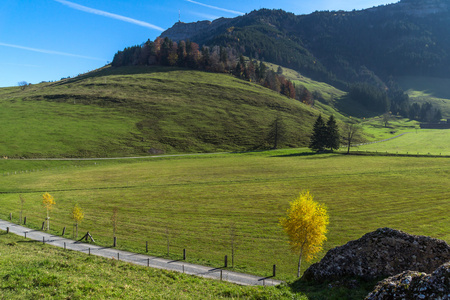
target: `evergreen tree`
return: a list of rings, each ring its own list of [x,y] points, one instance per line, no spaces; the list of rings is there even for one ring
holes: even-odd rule
[[[265,79],[267,71],[267,67],[261,60],[259,67],[259,80],[261,81]]]
[[[270,128],[267,139],[267,142],[272,145],[272,149],[277,149],[279,145],[283,143],[285,141],[286,137],[286,127],[280,115],[278,115],[275,120],[271,123]]]
[[[219,53],[220,58],[220,62],[224,63],[225,64],[226,64],[228,60],[228,56],[226,51],[225,50],[223,46],[221,46],[219,51],[220,55]]]
[[[331,151],[334,150],[338,150],[340,145],[340,139],[339,130],[335,119],[333,115],[332,114],[326,124],[326,143],[325,148],[329,148]]]
[[[313,150],[313,151],[320,152],[324,150],[326,146],[326,135],[327,129],[321,115],[319,115],[313,127],[313,134],[311,137],[310,141],[309,148]]]
[[[204,46],[203,46],[201,51],[202,53],[202,59],[201,63],[203,67],[203,68],[207,70],[211,65],[210,51],[208,47]]]

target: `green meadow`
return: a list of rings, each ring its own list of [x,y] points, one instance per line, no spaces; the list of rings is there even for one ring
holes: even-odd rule
[[[111,247],[113,240],[112,214],[116,207],[118,248],[145,254],[147,241],[150,254],[176,260],[182,258],[183,249],[187,250],[187,261],[222,268],[225,254],[229,259],[229,269],[270,277],[273,264],[277,265],[277,280],[295,281],[298,257],[290,251],[287,238],[278,223],[292,200],[304,190],[311,190],[316,200],[328,206],[330,224],[324,249],[316,259],[302,265],[302,272],[312,263],[319,261],[327,251],[381,227],[388,227],[450,241],[449,158],[450,130],[420,130],[417,122],[393,117],[386,127],[381,117],[363,118],[369,115],[348,101],[343,92],[285,69],[285,75],[313,91],[320,91],[324,99],[312,108],[257,85],[225,75],[170,68],[127,67],[118,69],[107,67],[76,78],[18,88],[0,89],[0,124],[2,128],[0,170],[0,218],[19,222],[21,211],[31,229],[40,229],[46,215],[41,196],[47,191],[55,197],[56,204],[50,215],[51,232],[59,235],[66,226],[66,237],[73,237],[74,231],[71,210],[76,203],[84,210],[85,216],[78,229],[81,235],[89,231],[100,246]],[[245,298],[262,299],[302,297],[285,287],[267,289],[243,288],[162,271],[155,271],[74,253],[63,252],[0,233],[0,286],[0,298],[95,298],[122,298],[125,292],[131,298]],[[335,109],[360,111],[362,131],[356,141],[376,141],[405,134],[390,141],[355,147],[351,150],[369,155],[343,155],[344,149],[337,153],[315,154],[304,148],[308,143],[314,120],[320,112],[334,113],[340,123],[349,120]],[[270,124],[280,115],[287,129],[283,150],[255,151],[271,147],[267,140]],[[326,286],[313,287],[297,284],[293,291],[306,289],[309,299],[342,298],[349,290],[330,292]],[[99,158],[141,156],[136,159],[101,159]],[[59,160],[26,160],[45,157],[63,158]],[[176,154],[147,157],[153,150],[157,153]],[[359,300],[368,290],[356,291]],[[150,291],[144,288],[149,281],[155,288]],[[93,160],[63,160],[79,157]],[[218,154],[178,154],[209,152]],[[30,271],[20,265],[31,265]]]
[[[51,230],[60,234],[63,227],[67,227],[68,236],[72,235],[71,209],[76,202],[84,209],[85,217],[80,227],[80,232],[89,231],[100,245],[111,246],[113,229],[111,222],[112,211],[117,206],[119,219],[117,233],[119,248],[144,253],[147,240],[150,254],[178,259],[182,258],[182,250],[187,249],[187,261],[218,267],[223,266],[224,254],[231,258],[234,247],[234,270],[270,276],[273,263],[277,265],[277,279],[295,280],[297,256],[291,253],[285,236],[278,224],[279,217],[283,216],[289,204],[302,190],[311,190],[316,199],[328,207],[330,218],[328,239],[317,261],[331,248],[342,245],[380,227],[390,227],[414,234],[426,235],[450,241],[450,219],[448,215],[450,191],[448,187],[449,169],[449,158],[415,157],[351,156],[335,154],[314,155],[306,150],[297,149],[247,153],[168,157],[133,160],[68,162],[64,161],[24,161],[0,160],[1,170],[9,170],[0,176],[0,193],[1,218],[6,219],[12,212],[14,221],[18,222],[20,211],[20,194],[25,200],[23,214],[32,228],[40,228],[46,214],[41,204],[42,193],[49,192],[54,196],[57,204],[51,214]]]
[[[385,142],[366,145],[352,148],[355,151],[364,151],[394,154],[408,154],[423,155],[450,156],[450,130],[438,130],[418,129],[414,129],[397,138]]]

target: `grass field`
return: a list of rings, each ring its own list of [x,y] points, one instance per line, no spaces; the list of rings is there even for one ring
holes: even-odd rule
[[[386,152],[392,154],[410,154],[446,156],[450,156],[450,130],[437,130],[415,129],[410,131],[406,134],[396,139],[380,143],[377,143],[351,148],[355,151]]]
[[[0,218],[5,219],[12,213],[14,222],[18,222],[21,210],[20,195],[24,198],[23,214],[31,228],[39,229],[47,213],[41,204],[43,192],[54,195],[57,204],[51,214],[51,230],[58,235],[65,226],[68,238],[74,233],[69,213],[76,202],[85,211],[85,217],[80,226],[80,233],[89,231],[100,245],[111,246],[113,231],[111,219],[113,209],[118,208],[118,248],[143,253],[148,240],[151,255],[181,259],[183,249],[187,249],[187,261],[218,267],[223,266],[224,254],[234,261],[234,270],[266,276],[271,275],[273,263],[277,265],[277,279],[292,281],[296,273],[297,256],[291,253],[286,238],[278,223],[291,201],[303,190],[310,190],[319,202],[326,204],[330,215],[328,239],[317,261],[331,248],[342,245],[380,227],[389,227],[450,241],[450,188],[450,161],[448,157],[425,157],[429,155],[449,155],[450,134],[448,130],[418,130],[418,122],[393,118],[387,128],[378,118],[362,119],[363,139],[374,141],[409,133],[391,141],[358,147],[355,151],[424,155],[417,157],[364,156],[333,154],[314,154],[303,148],[286,150],[116,160],[58,161],[0,159]],[[232,151],[244,151],[264,144],[270,122],[279,114],[289,129],[285,146],[298,147],[308,143],[312,125],[319,111],[260,87],[226,75],[165,68],[106,68],[77,78],[30,86],[23,91],[18,88],[0,89],[0,124],[3,128],[0,155],[11,157],[103,157],[147,155],[152,147],[166,153]],[[96,266],[113,265],[119,277],[154,278],[155,292],[142,295],[156,298],[164,296],[205,298],[209,290],[217,297],[254,298],[292,297],[288,289],[249,290],[209,283],[179,275],[150,271],[76,255],[72,258],[32,243],[23,243],[0,234],[0,241],[7,239],[11,246],[0,245],[0,273],[0,278],[6,278],[0,296],[22,298],[39,296],[80,298],[82,293],[97,294],[119,298],[125,290],[133,297],[143,291],[145,282],[118,281],[115,277],[102,278],[95,270]],[[322,90],[327,101],[332,101],[339,92],[298,77],[310,89]],[[82,276],[60,281],[65,277],[64,269],[84,270],[94,278],[91,282]],[[41,257],[21,257],[31,246]],[[20,264],[46,267],[46,273],[37,267],[28,273]],[[326,287],[319,287],[317,299],[327,292]],[[107,280],[121,282],[118,288],[108,285]],[[163,282],[175,277],[173,287]],[[61,262],[64,258],[71,259],[70,267]],[[29,293],[13,286],[30,287]],[[43,255],[49,251],[58,261]],[[73,267],[80,260],[84,261],[83,267]],[[322,107],[322,111],[335,112],[332,108]],[[341,122],[345,117],[336,115]]]
[[[119,261],[91,256],[71,251],[66,251],[50,246],[37,243],[0,231],[0,299],[7,299],[223,299],[227,298],[238,299],[307,299],[300,294],[291,292],[288,287],[245,287],[219,281],[204,279],[178,273],[136,266]]]
[[[51,215],[51,227],[59,233],[67,225],[70,236],[71,230],[70,210],[76,202],[85,210],[85,218],[81,225],[81,231],[90,231],[99,244],[107,246],[112,244],[111,214],[114,207],[119,207],[118,243],[120,248],[140,252],[145,251],[145,242],[149,241],[151,254],[167,256],[167,235],[170,242],[170,258],[180,259],[183,248],[187,249],[188,261],[222,267],[224,254],[231,257],[231,239],[235,246],[235,270],[270,276],[272,264],[277,264],[278,279],[294,280],[297,257],[290,253],[286,238],[278,225],[279,218],[285,213],[289,203],[304,189],[310,190],[319,201],[327,205],[331,220],[324,252],[361,236],[380,227],[390,227],[414,234],[422,234],[450,241],[450,219],[448,215],[450,191],[448,187],[449,169],[449,158],[395,157],[365,157],[328,154],[315,155],[299,150],[280,151],[139,160],[71,162],[0,161],[1,168],[10,171],[0,177],[0,217],[6,219],[12,211],[14,220],[18,220],[20,209],[19,194],[26,199],[24,211],[30,225],[39,228],[45,216],[41,203],[41,194],[48,191],[55,197],[57,204]],[[232,227],[236,234],[231,235]]]

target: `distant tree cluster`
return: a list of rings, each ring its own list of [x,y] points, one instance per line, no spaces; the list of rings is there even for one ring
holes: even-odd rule
[[[246,61],[242,55],[238,55],[237,51],[233,48],[216,46],[210,47],[204,46],[200,49],[199,44],[189,41],[182,41],[178,43],[174,42],[167,37],[163,39],[159,37],[154,41],[149,40],[140,46],[129,47],[116,53],[112,62],[112,66],[116,67],[134,65],[151,65],[174,66],[201,70],[218,73],[229,73],[239,78],[260,84],[290,98],[296,98],[296,90],[292,82],[281,75],[273,71],[268,69],[264,63],[254,60]]]
[[[421,104],[417,103],[413,103],[409,108],[409,118],[415,120],[417,120],[423,122],[439,122],[442,118],[442,113],[440,109],[437,109],[433,108],[432,104],[428,102]]]
[[[310,140],[309,148],[317,152],[321,152],[327,149],[332,150],[330,151],[339,149],[340,143],[340,136],[337,124],[333,115],[331,115],[327,122],[325,122],[320,114],[313,127],[313,134]]]
[[[399,115],[423,122],[438,122],[442,117],[441,110],[433,108],[432,104],[428,102],[421,105],[417,103],[410,104],[409,96],[394,83],[389,87],[383,89],[367,83],[357,83],[350,86],[349,97],[356,102],[361,104],[370,110],[379,113],[385,113],[390,112],[395,115]]]
[[[382,113],[389,111],[390,107],[390,101],[385,90],[383,90],[373,85],[366,83],[355,83],[350,86],[349,97],[356,102],[361,104],[368,109],[375,112]]]

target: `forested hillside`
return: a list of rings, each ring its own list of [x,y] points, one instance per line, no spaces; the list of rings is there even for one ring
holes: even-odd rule
[[[327,11],[317,12],[307,15],[296,15],[280,10],[270,10],[264,9],[231,19],[221,19],[211,22],[199,22],[191,24],[178,23],[161,35],[178,41],[182,39],[194,41],[200,45],[230,47],[248,57],[277,64],[294,69],[316,80],[323,81],[347,91],[351,90],[352,84],[362,83],[374,86],[379,92],[388,91],[389,102],[383,110],[419,120],[416,110],[425,109],[430,105],[412,108],[396,81],[399,76],[420,76],[447,77],[450,66],[450,15],[449,4],[442,0],[403,0],[398,3],[359,11]],[[432,107],[426,115],[433,116],[421,121],[431,121],[442,114]]]
[[[379,76],[384,81],[389,76],[406,75],[422,75],[447,76],[447,70],[450,65],[450,56],[447,51],[450,47],[450,14],[448,2],[441,0],[403,0],[398,3],[360,11],[327,11],[317,12],[307,15],[297,15],[279,10],[262,9],[233,19],[220,19],[193,31],[190,24],[176,23],[174,27],[163,33],[162,37],[182,37],[204,45],[233,46],[242,50],[243,54],[250,57],[259,58],[301,71],[318,79],[334,80],[348,82],[373,80],[374,84]]]

